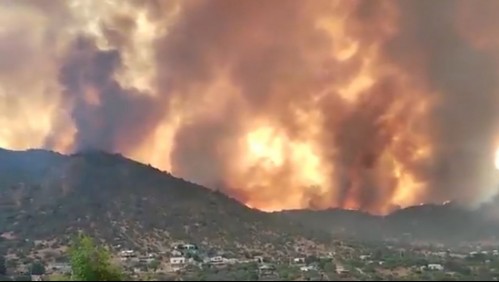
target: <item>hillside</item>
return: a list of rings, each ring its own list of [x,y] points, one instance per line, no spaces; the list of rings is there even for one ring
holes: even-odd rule
[[[338,235],[351,236],[355,236],[364,239],[381,239],[383,230],[381,223],[382,219],[360,211],[337,209],[328,209],[326,210],[289,210],[280,212],[281,216],[300,223],[313,230],[321,230]]]
[[[496,240],[499,236],[499,220],[493,215],[497,214],[494,208],[496,204],[492,203],[477,210],[469,210],[452,203],[443,205],[428,204],[401,209],[386,216],[376,216],[356,211],[348,211],[335,209],[319,211],[308,211],[296,210],[283,212],[284,216],[316,230],[323,230],[338,235],[354,236],[363,240],[402,239],[412,241],[432,241],[444,243],[459,243],[465,241]]]
[[[357,211],[334,209],[320,211],[296,210],[269,214],[248,208],[223,194],[178,178],[149,166],[127,159],[120,155],[94,151],[85,152],[69,156],[43,150],[11,151],[0,149],[0,236],[0,247],[13,246],[28,249],[37,240],[56,242],[58,246],[67,242],[68,238],[80,230],[93,234],[110,244],[136,248],[168,249],[174,241],[191,241],[208,248],[239,249],[278,249],[283,251],[293,248],[293,243],[304,238],[324,243],[329,239],[327,234],[371,240],[394,238],[413,240],[433,240],[447,242],[456,242],[489,239],[499,233],[499,222],[494,203],[477,211],[469,211],[453,204],[416,206],[400,210],[385,217],[379,217]]]
[[[48,241],[54,239],[60,244],[80,229],[97,236],[108,243],[137,248],[167,249],[176,240],[190,241],[203,246],[228,249],[243,248],[268,248],[267,243],[284,250],[294,241],[304,237],[313,238],[301,226],[280,217],[250,209],[223,194],[177,178],[146,165],[141,164],[117,155],[94,151],[67,156],[43,150],[32,150],[20,152],[0,150],[0,234],[9,239],[3,241],[25,247],[27,241],[41,240]]]

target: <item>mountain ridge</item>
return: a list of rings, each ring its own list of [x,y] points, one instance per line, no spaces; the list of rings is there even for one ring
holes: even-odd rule
[[[463,242],[475,242],[489,240],[498,242],[499,228],[499,214],[494,203],[485,205],[478,209],[471,210],[452,203],[450,204],[427,204],[409,207],[397,210],[385,216],[380,216],[358,211],[332,209],[319,211],[301,210],[296,210],[284,212],[284,216],[295,219],[310,228],[325,231],[337,235],[354,236],[359,239],[366,240],[403,240],[408,242],[421,241],[451,244],[457,244]]]
[[[57,234],[67,234],[80,229],[89,230],[104,238],[136,236],[128,243],[147,245],[146,241],[154,237],[156,241],[189,240],[213,245],[239,247],[249,242],[258,242],[262,244],[286,244],[297,239],[307,239],[325,242],[331,239],[331,235],[356,237],[360,239],[383,240],[390,238],[403,238],[411,240],[434,240],[450,242],[488,238],[499,232],[499,220],[489,216],[492,209],[480,209],[476,211],[469,211],[454,204],[428,204],[400,209],[385,216],[376,216],[362,211],[333,208],[322,210],[289,210],[269,213],[248,207],[218,190],[213,190],[177,177],[146,164],[135,161],[118,154],[95,150],[88,150],[69,155],[38,149],[15,151],[0,149],[0,234],[15,231],[25,237],[53,239]],[[147,240],[140,238],[139,232],[151,233]]]
[[[0,153],[21,154],[37,154],[40,156],[44,155],[46,156],[51,155],[54,157],[84,157],[88,159],[96,158],[102,160],[106,158],[116,158],[141,166],[153,169],[157,171],[185,181],[199,187],[213,191],[219,191],[198,184],[185,179],[173,176],[170,172],[161,170],[153,166],[126,157],[119,153],[111,153],[103,150],[91,149],[82,150],[71,154],[62,154],[54,151],[42,149],[12,150],[0,148]],[[414,209],[420,207],[441,206],[446,204],[439,205],[439,204],[428,203],[428,204],[415,205],[397,209],[386,215],[378,215],[372,214],[366,211],[336,208],[333,207],[325,209],[287,209],[275,212],[270,212],[260,211],[263,212],[273,214],[301,211],[306,211],[350,213],[361,214],[365,216],[386,217],[398,213],[402,211]],[[232,199],[237,200],[222,192],[222,194]],[[36,163],[40,161],[40,158],[35,161],[31,161],[31,163]],[[240,203],[244,205],[241,201]]]
[[[0,150],[0,234],[10,234],[20,240],[39,241],[51,241],[58,239],[63,246],[70,236],[81,230],[92,234],[108,243],[137,248],[169,249],[172,242],[181,241],[193,242],[212,248],[235,249],[271,249],[267,246],[292,250],[295,242],[302,240],[329,240],[322,232],[304,231],[299,223],[249,208],[224,194],[173,176],[150,166],[131,160],[120,155],[93,151],[67,155],[41,150],[14,151]]]

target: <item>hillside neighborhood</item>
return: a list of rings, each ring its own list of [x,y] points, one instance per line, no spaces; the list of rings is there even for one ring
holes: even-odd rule
[[[335,241],[333,245],[329,248],[303,244],[296,246],[295,251],[284,256],[255,250],[242,253],[233,253],[222,250],[209,250],[201,248],[194,242],[175,242],[167,252],[146,252],[141,250],[127,249],[116,246],[109,247],[112,254],[113,262],[120,267],[130,280],[205,280],[209,281],[220,280],[264,280],[269,281],[298,280],[321,281],[340,280],[344,281],[353,280],[426,280],[433,279],[453,281],[470,279],[477,280],[497,281],[499,277],[499,251],[491,246],[481,245],[450,250],[442,246],[413,246],[394,244],[387,242],[369,243]],[[19,279],[35,281],[44,281],[71,276],[72,268],[65,252],[60,252],[58,256],[53,257],[36,253],[23,258],[11,254],[5,257],[5,273],[2,274],[3,280]]]

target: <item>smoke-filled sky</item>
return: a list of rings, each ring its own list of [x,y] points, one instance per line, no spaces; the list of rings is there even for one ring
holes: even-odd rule
[[[414,204],[451,200],[474,206],[488,200],[499,191],[499,175],[494,166],[495,151],[499,144],[499,0],[324,1],[318,0],[117,1],[89,0],[0,0],[0,147],[13,149],[46,148],[68,153],[84,149],[101,149],[116,152],[169,171],[176,175],[223,191],[250,206],[264,210],[339,207],[381,213]]]

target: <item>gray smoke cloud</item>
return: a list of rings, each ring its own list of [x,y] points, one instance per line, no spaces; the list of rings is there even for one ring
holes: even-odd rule
[[[497,62],[491,54],[474,46],[458,29],[458,10],[463,1],[400,1],[400,8],[402,12],[399,34],[389,42],[385,50],[387,56],[406,69],[411,69],[414,65],[412,54],[418,54],[425,62],[421,72],[417,74],[423,80],[430,84],[438,93],[436,105],[432,111],[433,141],[436,147],[431,172],[427,172],[431,178],[431,188],[428,197],[444,198],[448,195],[460,195],[465,199],[476,199],[476,195],[486,193],[496,186],[493,175],[497,174],[491,165],[497,132],[499,117],[497,86]],[[483,6],[488,1],[476,1],[476,6]],[[473,17],[481,17],[478,13]],[[496,24],[495,30],[499,29]]]
[[[154,124],[154,120],[159,119],[155,116],[155,108],[153,100],[134,89],[123,89],[113,77],[121,62],[120,53],[115,50],[105,51],[100,51],[91,40],[84,38],[77,38],[71,48],[64,63],[60,70],[60,82],[65,88],[64,94],[72,108],[71,114],[77,128],[75,150],[100,149],[108,151],[125,150],[139,144]]]

